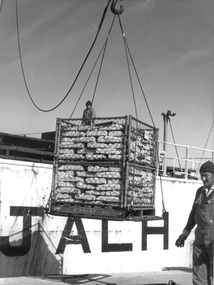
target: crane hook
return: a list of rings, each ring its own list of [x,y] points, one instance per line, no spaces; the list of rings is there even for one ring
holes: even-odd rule
[[[118,15],[122,14],[123,10],[124,12],[124,8],[121,4],[120,6],[120,9],[116,9],[117,0],[112,0],[111,6],[111,10],[113,14]],[[121,1],[123,0],[119,0]]]

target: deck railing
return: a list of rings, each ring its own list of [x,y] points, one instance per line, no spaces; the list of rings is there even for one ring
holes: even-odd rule
[[[165,176],[189,179],[200,179],[200,175],[199,171],[201,164],[208,160],[214,162],[214,150],[195,147],[185,145],[159,142],[159,174]],[[162,151],[164,145],[166,151]]]

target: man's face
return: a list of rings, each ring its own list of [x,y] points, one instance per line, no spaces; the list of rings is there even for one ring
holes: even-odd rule
[[[214,185],[214,173],[208,172],[203,172],[199,173],[201,174],[201,179],[205,187],[209,189]]]
[[[89,104],[87,104],[86,107],[87,109],[91,109],[92,106]]]

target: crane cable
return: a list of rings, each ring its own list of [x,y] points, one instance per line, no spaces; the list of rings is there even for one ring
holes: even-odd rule
[[[30,99],[33,104],[39,111],[44,112],[50,112],[54,110],[60,106],[65,100],[68,96],[75,84],[87,60],[93,48],[98,37],[100,31],[102,27],[108,7],[112,0],[109,0],[105,8],[96,34],[93,42],[81,66],[71,86],[64,97],[63,98],[55,107],[48,109],[43,109],[38,106],[34,101],[30,92],[27,82],[25,74],[23,62],[22,57],[21,47],[20,40],[19,26],[18,11],[18,0],[16,0],[16,20],[17,34],[18,46],[18,50],[21,68],[22,75],[24,82],[26,90]]]
[[[135,181],[136,167],[136,163],[137,145],[137,139],[139,132],[139,126],[138,128],[139,123],[138,118],[138,114],[137,109],[135,96],[133,83],[131,71],[130,67],[130,63],[128,55],[128,49],[127,45],[126,38],[120,17],[118,13],[119,27],[120,25],[120,27],[123,40],[126,58],[127,65],[129,77],[131,88],[132,95],[134,106],[135,113],[136,117],[135,136],[134,153],[133,162],[134,160],[133,166],[131,169],[132,179],[131,196],[131,200],[130,210],[133,208],[134,204],[134,189]],[[131,125],[131,121],[129,121],[129,126]]]
[[[151,111],[143,88],[138,74],[137,69],[136,67],[129,48],[123,28],[120,16],[118,13],[118,17],[122,35],[124,43],[127,61],[128,68],[130,81],[131,83],[132,94],[135,108],[135,110],[137,121],[136,129],[138,130],[138,116],[135,97],[134,91],[131,74],[129,61],[128,59],[128,55],[129,55],[133,67],[139,84],[142,94],[148,110],[154,129],[156,130],[155,124],[153,119]],[[162,202],[162,208],[163,216],[166,211],[164,200],[163,187],[162,182],[162,178],[160,174],[160,183]],[[157,165],[157,169],[159,169],[159,163],[160,165],[159,159],[158,148],[158,144],[157,140],[155,140],[156,144],[155,145],[156,151]],[[137,142],[135,145],[135,155],[136,157],[136,152]],[[133,173],[133,179],[134,181],[134,177],[135,173]],[[134,198],[133,195],[133,190],[132,193],[132,199]]]
[[[1,1],[0,4],[0,15],[2,11],[3,1],[4,0],[0,0]]]
[[[92,74],[94,70],[101,55],[102,55],[102,57],[100,65],[96,82],[95,87],[92,98],[92,102],[93,104],[94,100],[100,75],[103,62],[105,53],[106,51],[107,45],[110,35],[115,19],[116,16],[114,16],[114,17],[111,24],[107,35],[106,38],[105,42],[95,62],[89,75],[77,101],[72,112],[70,116],[71,119],[73,115],[80,100]]]
[[[130,50],[127,42],[122,23],[120,17],[120,13],[114,14],[118,16],[119,22],[119,23],[123,39],[125,51],[128,70],[131,87],[132,94],[137,122],[136,128],[138,131],[138,117],[137,106],[135,97],[133,84],[130,66],[129,56],[130,57],[132,65],[133,65],[138,81],[147,107],[154,127],[156,129],[152,115],[147,101],[146,96],[139,78]],[[100,57],[102,53],[102,56],[101,63],[99,69],[94,91],[92,99],[92,103],[93,103],[95,96],[99,79],[103,62],[105,53],[106,51],[107,45],[110,35],[115,18],[115,15],[114,17],[110,27],[109,31],[107,35],[106,40],[90,73],[88,78],[78,99],[70,116],[70,118],[72,117],[77,106],[82,96],[88,82]],[[167,211],[165,209],[163,193],[162,186],[162,180],[161,182],[161,186],[162,202],[163,212]],[[158,159],[158,147],[156,144],[156,151],[157,161]],[[136,153],[137,143],[135,143],[135,150],[134,154],[136,157]],[[132,192],[132,201],[133,199],[133,190]],[[133,172],[133,180],[134,178],[135,172],[134,174]],[[137,137],[137,132],[136,135]],[[135,162],[135,157],[134,160]]]

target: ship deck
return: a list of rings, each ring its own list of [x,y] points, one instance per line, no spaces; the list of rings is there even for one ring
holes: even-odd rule
[[[80,284],[95,285],[103,284],[104,285],[161,285],[170,284],[169,281],[172,280],[174,281],[176,285],[188,285],[192,284],[192,276],[191,272],[187,271],[175,270],[168,270],[170,271],[150,272],[122,273],[106,274],[96,274],[74,275],[53,276],[49,276],[53,278],[37,277],[20,277],[0,278],[0,284],[5,284],[10,285],[14,284],[19,285],[56,285],[69,284],[76,285]]]

